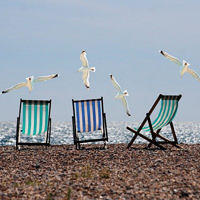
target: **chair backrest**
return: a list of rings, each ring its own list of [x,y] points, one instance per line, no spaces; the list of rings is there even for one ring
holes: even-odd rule
[[[75,119],[76,123],[77,132],[92,132],[97,130],[101,130],[102,124],[102,115],[104,111],[103,108],[103,99],[102,97],[99,99],[80,100],[72,100],[73,108],[73,112],[76,117]]]
[[[155,131],[162,128],[163,127],[171,123],[175,116],[177,112],[178,107],[178,103],[181,97],[181,95],[177,96],[175,96],[161,95],[161,107],[159,113],[157,117],[153,122],[152,125],[153,130]],[[143,131],[150,131],[150,127],[148,126],[142,128]]]
[[[49,121],[50,116],[51,100],[50,101],[36,100],[21,100],[23,110],[22,113],[23,118],[22,123],[22,134],[28,135],[31,136],[35,135],[39,135],[43,133],[47,132]]]

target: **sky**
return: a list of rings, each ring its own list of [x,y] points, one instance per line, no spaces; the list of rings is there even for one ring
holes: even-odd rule
[[[182,94],[177,115],[174,121],[200,121],[199,107],[200,97],[200,82],[196,81],[190,74],[185,74],[181,79],[179,66],[171,62],[160,54],[159,50],[165,51],[181,60],[186,60],[194,71],[200,74],[200,11],[200,1],[194,0],[162,0],[143,0],[139,1],[133,0],[103,0],[99,1],[91,0],[14,0],[0,0],[0,91],[4,90],[20,82],[24,82],[26,77],[35,76],[35,77],[59,73],[60,77],[53,80],[35,84],[32,93],[29,93],[28,88],[23,88],[0,96],[0,121],[15,121],[18,116],[20,99],[52,99],[52,110],[51,115],[52,121],[71,121],[72,113],[72,99],[86,99],[103,97],[107,121],[130,121],[137,122],[142,121],[159,94],[177,95]],[[90,90],[87,90],[82,81],[82,74],[75,72],[81,67],[80,54],[82,50],[86,51],[90,67],[96,67],[96,72],[90,74]],[[117,93],[110,80],[109,74],[113,75],[123,90],[127,90],[129,94],[127,99],[132,117],[127,116],[120,99],[114,99]]]

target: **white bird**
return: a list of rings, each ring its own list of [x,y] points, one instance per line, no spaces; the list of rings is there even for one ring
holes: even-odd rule
[[[190,64],[188,63],[184,60],[183,60],[182,64],[181,62],[178,58],[174,57],[163,51],[159,51],[160,53],[171,61],[175,63],[181,67],[180,72],[182,78],[183,74],[187,72],[193,76],[196,80],[200,81],[200,77],[199,76],[196,72],[189,68]]]
[[[84,51],[83,50],[80,56],[80,59],[82,63],[82,67],[76,72],[83,72],[82,76],[83,82],[87,89],[89,89],[90,85],[89,80],[90,71],[95,72],[95,68],[93,67],[89,67],[89,64],[86,56],[86,52]]]
[[[59,76],[58,74],[55,74],[47,76],[42,76],[35,78],[37,79],[32,79],[35,77],[33,76],[26,78],[26,82],[19,83],[3,91],[2,90],[2,94],[4,94],[14,90],[19,89],[23,87],[28,87],[29,91],[31,92],[33,88],[34,83],[46,81],[57,77]]]
[[[127,99],[126,101],[125,96],[129,96],[128,92],[126,91],[128,90],[126,90],[122,92],[120,85],[119,85],[111,73],[110,76],[113,86],[117,89],[118,93],[115,97],[116,98],[117,98],[121,99],[126,112],[128,116],[131,116],[128,106]]]

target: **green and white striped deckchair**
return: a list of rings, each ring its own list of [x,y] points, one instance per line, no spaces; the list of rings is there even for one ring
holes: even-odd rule
[[[102,97],[98,99],[78,100],[72,100],[73,113],[72,120],[73,128],[74,144],[77,146],[75,147],[80,149],[80,143],[93,142],[100,141],[104,141],[104,145],[105,145],[105,141],[108,141],[107,129],[106,122],[106,116],[104,112],[103,105],[103,97]],[[84,133],[88,135],[87,133],[89,132],[91,133],[100,130],[101,130],[101,137],[94,139],[80,140],[78,134],[79,133]]]
[[[135,133],[135,134],[131,141],[128,145],[128,147],[130,147],[138,135],[150,142],[149,143],[148,147],[149,147],[153,144],[160,147],[161,148],[165,148],[158,143],[169,143],[177,147],[178,147],[178,143],[174,128],[172,122],[176,115],[178,109],[178,105],[179,101],[182,96],[180,95],[177,96],[165,95],[160,94],[159,96],[150,110],[146,115],[145,119],[144,120],[139,127],[140,128],[135,128],[133,129],[129,127],[127,127],[127,129]],[[168,125],[169,123],[171,128],[171,129],[174,140],[175,141],[170,141],[166,138],[160,135],[159,133],[163,127]],[[156,118],[152,124],[150,116],[159,102],[160,100],[161,102],[161,107],[157,117]],[[150,132],[152,136],[152,140],[142,134],[141,135],[141,131],[146,132]],[[158,137],[163,140],[165,141],[163,142],[158,142],[156,141],[156,137]],[[146,122],[148,122],[148,126],[144,126]]]
[[[51,106],[51,100],[47,101],[48,100],[22,100],[21,98],[20,102],[19,117],[17,118],[17,122],[16,147],[18,147],[18,145],[42,145],[40,144],[48,145],[50,144],[50,140],[51,122],[50,114]],[[20,142],[20,136],[21,134],[32,137],[33,136],[35,136],[43,134],[45,135],[45,142],[43,143],[38,143]],[[22,115],[22,126],[20,130],[20,123],[21,113]]]

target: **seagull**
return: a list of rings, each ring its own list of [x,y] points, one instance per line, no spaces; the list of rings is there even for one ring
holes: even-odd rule
[[[129,96],[129,95],[128,93],[126,89],[123,93],[120,86],[115,79],[111,73],[110,76],[113,86],[118,90],[118,94],[114,97],[117,98],[121,99],[124,107],[128,116],[131,116],[128,106],[127,99],[126,101],[125,96]]]
[[[34,76],[31,76],[26,78],[26,82],[19,83],[3,91],[2,90],[2,94],[3,94],[19,89],[23,87],[28,87],[30,94],[33,88],[33,85],[34,83],[46,81],[57,77],[60,75],[56,74],[52,74],[54,75],[42,76],[38,77],[34,79]]]
[[[80,56],[80,59],[82,63],[82,67],[76,72],[83,72],[82,78],[83,80],[83,82],[87,89],[91,88],[90,87],[89,79],[90,71],[95,72],[95,67],[89,67],[89,64],[86,56],[86,52],[84,51],[83,50]]]
[[[175,57],[174,57],[163,51],[159,51],[160,53],[171,61],[175,63],[181,67],[180,72],[182,78],[183,74],[187,72],[193,76],[196,80],[200,81],[200,77],[199,76],[196,72],[189,68],[190,64],[188,63],[184,60],[183,60],[182,64],[180,60]]]

